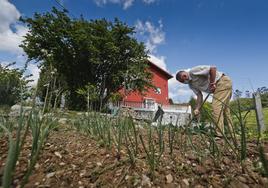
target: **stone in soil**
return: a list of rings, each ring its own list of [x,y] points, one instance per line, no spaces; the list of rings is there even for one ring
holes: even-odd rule
[[[188,186],[190,185],[189,180],[190,179],[183,179],[182,182],[183,184],[181,185]]]
[[[169,184],[173,182],[173,176],[170,174],[169,173],[166,177],[166,182]]]
[[[233,180],[233,182],[232,180],[229,186],[231,188],[249,188],[249,186],[248,185],[237,180]]]
[[[229,165],[231,162],[231,161],[228,157],[224,157],[223,162],[225,165]]]
[[[151,187],[151,183],[150,178],[143,174],[142,176],[142,180],[141,185],[143,186],[147,186]]]
[[[199,175],[201,175],[207,173],[207,169],[203,166],[199,165],[194,168],[194,172]]]

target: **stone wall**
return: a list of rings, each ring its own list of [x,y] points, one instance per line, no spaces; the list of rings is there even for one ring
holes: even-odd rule
[[[165,112],[162,119],[162,124],[166,125],[171,123],[173,125],[182,126],[186,125],[190,121],[191,115],[190,113],[186,113],[174,111],[175,112],[169,111],[163,111]],[[135,109],[135,111],[136,113],[134,118],[136,119],[151,120],[152,120],[156,112],[155,110],[141,109]]]
[[[176,112],[165,112],[162,120],[162,124],[166,124],[164,125],[171,123],[172,125],[183,126],[188,124],[190,120],[191,116],[192,115],[188,113]]]
[[[32,108],[33,107],[27,106],[22,106],[18,104],[14,105],[13,105],[10,110],[9,116],[17,117],[21,115],[20,114],[21,108],[22,110],[23,115],[28,115]]]
[[[136,114],[135,118],[137,119],[148,120],[152,120],[155,114],[155,110],[143,109],[136,110],[138,109],[135,110]]]
[[[191,110],[190,106],[185,106],[179,107],[179,108],[175,106],[177,108],[169,108],[165,107],[161,109],[163,109],[164,113],[162,120],[162,124],[166,125],[171,123],[171,124],[179,126],[183,126],[188,124],[191,118]],[[147,120],[152,121],[155,116],[155,115],[157,111],[158,107],[156,104],[155,108],[149,109],[144,108],[140,108],[124,107],[125,106],[118,107],[118,113],[113,113],[113,115],[126,116],[132,116],[134,119],[139,120]],[[110,109],[114,109],[116,107],[114,107]]]

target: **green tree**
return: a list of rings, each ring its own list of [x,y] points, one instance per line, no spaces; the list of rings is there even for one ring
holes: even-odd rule
[[[97,99],[97,94],[95,86],[90,84],[90,83],[88,84],[83,88],[78,89],[77,92],[80,95],[84,97],[86,102],[87,102],[87,109],[88,111],[92,109],[92,103],[96,101]]]
[[[236,98],[230,102],[230,108],[233,110],[231,111],[236,113],[239,112],[239,106],[240,105],[241,110],[243,111],[247,111],[254,108],[254,103],[253,98]],[[239,105],[238,104],[238,99],[239,101]]]
[[[152,87],[151,82],[152,75],[147,71],[147,54],[143,43],[139,43],[134,37],[134,28],[128,26],[117,19],[111,22],[104,19],[98,20],[86,20],[82,17],[74,20],[68,17],[66,13],[53,8],[52,12],[48,12],[44,14],[35,13],[33,18],[23,18],[22,21],[28,26],[29,30],[21,46],[27,54],[30,60],[41,61],[41,66],[46,69],[52,65],[63,79],[64,77],[69,93],[67,102],[71,108],[80,108],[84,105],[83,98],[77,94],[77,89],[85,87],[89,83],[95,86],[97,91],[99,104],[106,103],[111,94],[123,87],[128,89],[135,90],[142,92],[148,87]]]
[[[53,107],[54,109],[59,106],[60,99],[62,94],[67,91],[67,86],[65,82],[65,80],[57,71],[51,64],[50,66],[46,65],[48,66],[43,66],[41,69],[39,78],[37,86],[37,95],[44,103],[46,110]]]
[[[264,107],[268,107],[268,92],[261,94],[262,106]]]
[[[263,107],[268,107],[268,88],[264,86],[265,87],[261,87],[257,89],[257,92],[259,92],[261,96],[262,104]]]
[[[29,96],[27,84],[30,81],[26,79],[30,76],[24,76],[22,70],[11,68],[10,67],[16,63],[11,63],[10,65],[4,66],[0,64],[0,105],[6,105],[11,106],[13,105],[22,99],[26,99]]]

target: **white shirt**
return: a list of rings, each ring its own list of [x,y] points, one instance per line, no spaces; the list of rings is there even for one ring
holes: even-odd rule
[[[210,70],[211,66],[205,65],[201,65],[191,68],[189,71],[189,87],[193,90],[195,94],[198,94],[201,90],[201,92],[205,92],[210,93],[209,87],[210,81]],[[218,71],[216,71],[216,73],[215,82],[219,80],[222,77],[223,73]]]

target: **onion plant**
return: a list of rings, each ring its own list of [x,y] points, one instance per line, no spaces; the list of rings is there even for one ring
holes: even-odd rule
[[[153,136],[154,130],[154,128],[150,125],[148,125],[147,136],[148,143],[146,144],[148,145],[147,147],[142,135],[139,135],[139,137],[146,155],[147,162],[149,166],[149,172],[152,178],[154,178],[154,174],[160,163],[160,160],[164,152],[165,144],[164,145],[163,132],[163,128],[161,124],[161,122],[158,127],[155,129],[159,129],[157,130],[156,130],[158,134],[158,143],[155,143]],[[157,151],[157,147],[158,145],[158,149]]]
[[[50,131],[57,127],[58,120],[51,114],[44,116],[41,115],[39,111],[34,111],[30,120],[30,125],[32,136],[32,143],[31,150],[30,161],[28,165],[26,173],[24,176],[21,186],[24,187],[28,180],[29,176],[30,176],[37,161],[41,150],[47,138]]]
[[[130,117],[128,117],[125,125],[127,128],[125,136],[125,147],[126,145],[127,152],[131,165],[134,166],[135,164],[138,153],[138,132],[136,127],[134,123],[132,118]]]
[[[171,152],[169,152],[171,156],[173,153],[173,148],[174,142],[176,131],[176,127],[171,124],[169,124],[168,127],[168,143],[170,151]]]
[[[51,115],[52,117],[48,116],[44,116],[33,108],[27,115],[23,112],[21,106],[20,115],[17,120],[17,126],[14,122],[13,126],[16,131],[16,135],[13,139],[12,132],[6,127],[9,126],[9,121],[14,121],[10,120],[3,121],[4,123],[0,125],[1,128],[7,133],[9,138],[8,148],[8,153],[4,170],[3,181],[3,187],[6,188],[12,186],[13,177],[15,170],[16,164],[23,148],[23,146],[26,141],[26,135],[31,134],[32,140],[31,150],[30,161],[28,165],[22,181],[21,186],[22,188],[26,184],[40,153],[42,147],[47,137],[50,130],[56,126],[57,120]],[[29,129],[30,126],[30,131]]]
[[[6,165],[5,165],[2,183],[4,188],[6,188],[10,187],[12,182],[16,164],[18,160],[21,149],[20,146],[22,145],[21,142],[21,134],[24,123],[25,116],[23,115],[22,106],[20,109],[20,115],[18,121],[18,125],[16,133],[16,137],[15,140],[13,139],[12,132],[11,132],[6,128],[6,124],[1,124],[0,127],[7,133],[9,138],[8,153],[6,161]],[[7,121],[6,121],[3,123],[7,123]]]

